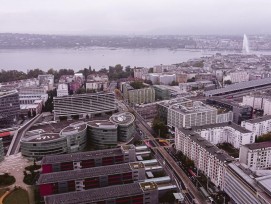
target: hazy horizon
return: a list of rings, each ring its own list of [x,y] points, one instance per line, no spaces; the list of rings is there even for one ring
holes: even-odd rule
[[[0,0],[1,5],[0,10],[0,33],[44,34],[55,35],[83,35],[87,36],[100,35],[230,35],[239,36],[245,33],[248,35],[260,35],[271,34],[270,20],[271,18],[271,1],[267,0],[260,0],[256,1],[252,0],[206,0],[202,1],[198,0],[188,0],[184,1],[174,0],[150,0],[146,1],[142,0],[133,1],[119,0],[102,0],[98,1],[78,0],[49,0],[45,1],[37,0]]]

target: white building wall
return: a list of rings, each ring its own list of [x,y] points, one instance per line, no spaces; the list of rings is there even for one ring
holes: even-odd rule
[[[263,105],[264,115],[271,115],[271,100],[270,99],[266,99],[263,101]]]

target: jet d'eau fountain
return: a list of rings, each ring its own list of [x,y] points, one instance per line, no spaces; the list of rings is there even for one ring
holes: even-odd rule
[[[246,34],[244,34],[243,42],[243,46],[242,51],[245,55],[246,54],[250,53],[249,43],[248,38]]]

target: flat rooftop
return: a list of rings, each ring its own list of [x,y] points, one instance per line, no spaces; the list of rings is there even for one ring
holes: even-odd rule
[[[263,116],[258,118],[247,120],[244,122],[253,123],[259,123],[267,120],[271,120],[271,115],[265,115],[267,116]]]
[[[237,91],[250,88],[254,88],[259,86],[270,85],[271,83],[271,78],[266,78],[262,79],[254,80],[250,81],[242,82],[230,85],[224,88],[217,89],[204,92],[205,96],[211,96],[215,95],[224,94],[234,91]]]
[[[110,121],[115,123],[118,124],[123,125],[127,125],[133,123],[135,121],[135,117],[132,113],[128,112],[123,112],[114,114],[110,117]]]
[[[91,121],[87,123],[88,125],[95,128],[95,127],[98,128],[104,128],[113,129],[117,128],[116,124],[108,120],[93,120],[95,121]]]
[[[45,174],[41,174],[39,178],[37,183],[38,185],[52,183],[68,181],[73,180],[81,180],[86,178],[90,178],[109,175],[124,173],[133,171],[133,169],[144,168],[143,164],[139,162],[135,163],[133,163],[117,164],[114,165],[97,167],[80,169],[76,170],[66,171],[65,173],[61,172],[57,172]]]
[[[266,141],[268,142],[265,142],[255,143],[243,145],[246,147],[251,150],[255,150],[258,149],[271,147],[271,141]]]
[[[193,105],[183,104],[175,104],[169,107],[171,108],[168,108],[184,114],[189,114],[194,113],[214,111],[217,111],[217,109],[212,107],[212,106],[207,105],[201,102],[196,101],[192,103],[194,104]]]
[[[48,196],[45,197],[45,204],[71,204],[88,203],[100,201],[106,201],[104,200],[114,199],[118,197],[130,197],[143,194],[143,191],[140,185],[140,183],[134,183],[130,184],[120,185],[106,187],[102,188],[102,191],[100,188],[83,191],[73,192],[66,193]]]
[[[115,148],[113,149],[109,149],[93,151],[83,152],[73,153],[69,154],[55,155],[48,155],[43,157],[42,161],[42,165],[51,164],[55,164],[65,162],[81,161],[85,160],[96,159],[106,157],[110,157],[123,155],[121,148]]]
[[[251,131],[244,128],[232,122],[228,122],[224,123],[221,123],[209,124],[201,126],[195,126],[191,128],[196,131],[199,130],[206,129],[219,128],[226,127],[230,127],[242,133],[251,133]]]

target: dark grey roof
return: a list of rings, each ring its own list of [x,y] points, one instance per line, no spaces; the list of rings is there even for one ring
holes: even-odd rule
[[[42,161],[42,165],[47,164],[52,164],[66,162],[77,161],[81,161],[85,160],[101,158],[111,156],[116,156],[123,155],[121,148],[115,148],[113,149],[109,149],[93,151],[83,152],[67,154],[57,155],[48,155],[43,157]]]
[[[104,201],[109,199],[113,199],[121,197],[128,197],[132,196],[141,195],[143,194],[143,190],[141,188],[139,183],[131,183],[133,184],[120,185],[94,189],[83,191],[66,193],[47,196],[45,198],[45,204],[79,204],[95,202],[100,201]]]
[[[194,142],[198,144],[198,145],[202,147],[212,155],[216,157],[218,159],[223,162],[226,162],[233,161],[233,158],[230,156],[224,151],[220,149],[216,146],[211,143],[205,139],[201,137],[201,136],[194,132],[193,128],[192,130],[180,128],[179,130],[185,134],[187,136]]]
[[[270,85],[271,83],[271,79],[269,78],[265,78],[263,79],[254,80],[250,81],[242,82],[230,85],[227,86],[227,87],[214,90],[208,91],[205,92],[205,95],[208,96],[220,94],[227,93],[232,91],[236,91],[249,88],[252,88],[264,85]]]
[[[267,115],[265,116],[253,119],[247,120],[245,122],[253,123],[257,123],[262,122],[267,120],[271,120],[271,115]]]
[[[39,178],[37,183],[40,185],[41,184],[53,183],[66,181],[73,180],[81,180],[86,178],[90,178],[97,177],[105,175],[111,175],[119,173],[131,172],[133,171],[129,163],[124,163],[126,164],[118,164],[114,165],[97,167],[74,170],[62,172],[58,172],[43,174],[41,174]],[[144,164],[143,167],[144,169]]]
[[[211,124],[200,126],[191,127],[193,128],[191,129],[196,130],[207,129],[214,128],[225,127],[227,126],[232,128],[242,133],[251,133],[251,131],[244,128],[232,122],[229,122],[225,123],[219,123]]]
[[[251,150],[253,150],[258,149],[271,147],[271,141],[266,141],[268,142],[255,143],[243,145],[246,147]]]

